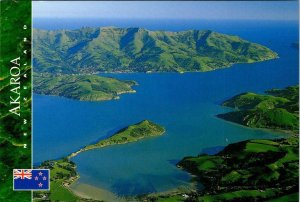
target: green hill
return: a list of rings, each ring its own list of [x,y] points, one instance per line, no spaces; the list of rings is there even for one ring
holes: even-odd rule
[[[131,125],[120,130],[116,133],[110,137],[100,141],[95,144],[92,144],[85,147],[76,152],[72,153],[69,157],[70,158],[74,157],[80,153],[88,150],[110,146],[118,144],[124,144],[137,141],[146,138],[150,137],[159,136],[165,133],[165,129],[159,125],[148,120],[144,120],[140,122],[133,125]]]
[[[298,133],[299,129],[299,114],[298,116],[299,108],[299,86],[293,86],[283,89],[275,89],[266,91],[267,95],[262,95],[251,93],[244,93],[236,96],[224,102],[223,105],[224,106],[230,107],[235,109],[235,111],[223,114],[218,115],[218,117],[250,127],[257,128],[263,128],[276,129],[281,130],[290,131],[294,133]]]
[[[264,46],[244,40],[236,36],[222,34],[208,30],[203,31],[195,30],[190,30],[177,32],[161,31],[151,31],[141,28],[120,28],[112,27],[90,28],[86,28],[88,27],[75,30],[62,30],[50,31],[33,29],[33,64],[35,72],[68,73],[120,72],[147,72],[147,71],[160,72],[209,71],[230,66],[237,63],[249,63],[267,60],[276,58],[277,54]]]
[[[196,157],[187,157],[178,163],[178,166],[197,176],[196,180],[200,181],[205,186],[204,190],[190,195],[189,201],[268,201],[272,200],[287,201],[298,201],[298,179],[299,175],[298,170],[299,153],[298,144],[298,137],[289,137],[291,138],[278,140],[250,140],[229,145],[224,150],[217,154],[212,156],[208,155],[200,155]]]
[[[76,166],[73,162],[69,161],[65,158],[66,159],[52,160],[43,162],[38,168],[41,169],[49,169],[51,170],[50,175],[50,183],[51,191],[34,191],[33,194],[33,200],[34,202],[45,201],[67,201],[65,202],[74,201],[72,202],[80,201],[84,202],[85,201],[89,201],[76,195],[70,190],[69,185],[71,184],[79,178],[79,176],[76,170]]]
[[[122,129],[112,136],[104,140],[102,140],[97,143],[96,144],[85,147],[86,151],[87,150],[94,147],[104,147],[110,145],[127,143],[137,141],[137,140],[149,137],[162,135],[165,131],[166,130],[162,127],[148,120],[145,120],[135,124]]]
[[[61,96],[73,99],[89,101],[99,101],[104,100],[119,99],[119,95],[125,93],[131,93],[135,92],[131,87],[137,84],[135,81],[123,81],[112,78],[93,75],[64,75],[40,74],[34,73],[33,85],[34,87],[33,89],[36,94],[53,95]]]

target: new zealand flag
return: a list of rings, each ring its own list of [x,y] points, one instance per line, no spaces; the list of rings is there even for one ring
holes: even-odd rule
[[[14,190],[50,190],[50,170],[48,169],[14,169],[13,172],[13,184]]]

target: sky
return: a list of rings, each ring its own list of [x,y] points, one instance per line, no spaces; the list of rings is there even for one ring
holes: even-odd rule
[[[232,2],[220,1],[205,2],[197,1],[148,1],[76,1],[72,2],[68,1],[33,1],[33,18],[116,18],[139,19],[242,19],[281,20],[297,20],[299,15],[298,13],[299,7],[297,1],[252,1],[241,2],[233,1]]]

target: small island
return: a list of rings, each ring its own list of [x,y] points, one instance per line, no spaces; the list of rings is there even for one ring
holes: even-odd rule
[[[98,148],[120,144],[124,144],[132,142],[135,142],[142,139],[150,137],[159,136],[165,133],[165,129],[159,125],[148,120],[144,120],[140,122],[133,125],[131,125],[120,130],[109,138],[99,141],[98,143],[89,145],[83,148],[78,151],[71,154],[70,154],[68,158],[71,158],[77,155],[82,152]]]
[[[132,93],[136,92],[131,87],[138,84],[134,81],[123,81],[113,78],[106,77],[94,75],[63,75],[61,74],[57,75],[45,73],[39,74],[34,72],[33,77],[33,89],[34,93],[38,94],[49,95],[55,95],[82,101],[102,101],[106,100],[119,99],[120,94],[128,93]]]
[[[299,85],[295,86],[291,86],[284,89],[274,89],[267,91],[265,95],[263,95],[252,93],[243,93],[232,98],[224,102],[222,105],[235,109],[235,111],[223,114],[216,115],[220,118],[250,127],[255,128],[262,128],[273,129],[283,131],[290,133],[297,134],[299,130],[299,115],[298,117],[299,109],[298,107],[299,103]]]

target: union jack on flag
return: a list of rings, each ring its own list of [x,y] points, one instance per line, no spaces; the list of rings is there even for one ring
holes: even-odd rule
[[[15,191],[20,190],[24,191],[29,190],[49,190],[50,188],[50,170],[48,169],[14,169],[13,172],[13,187]]]
[[[30,170],[26,170],[22,169],[18,170],[20,169],[14,169],[14,179],[18,179],[21,178],[22,180],[26,178],[27,179],[32,179],[32,171]]]

